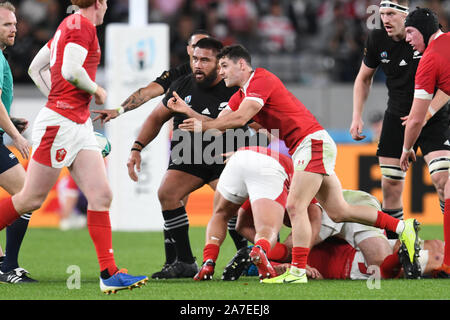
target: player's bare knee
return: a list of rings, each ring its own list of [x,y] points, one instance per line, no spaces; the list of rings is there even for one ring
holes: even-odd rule
[[[440,199],[444,199],[445,198],[444,195],[445,185],[449,177],[447,171],[445,172],[441,172],[431,175],[431,179],[439,196]]]
[[[113,197],[112,191],[108,188],[104,188],[103,190],[99,190],[94,193],[85,195],[88,201],[88,202],[92,208],[109,208],[111,204]]]
[[[162,207],[164,208],[171,207],[177,207],[181,206],[182,199],[181,198],[174,190],[170,191],[166,188],[159,188],[158,191],[158,198]]]
[[[401,195],[403,191],[403,180],[402,180],[383,179],[383,184],[382,182],[383,190],[383,198],[384,200],[389,199],[398,199]]]
[[[22,205],[22,210],[20,210],[20,211],[25,213],[35,211],[41,208],[42,205],[45,200],[46,197],[44,196],[38,196],[34,197],[30,197],[26,203]]]
[[[288,202],[286,206],[286,209],[291,220],[293,220],[299,216],[303,214],[308,214],[307,211],[307,206],[300,205],[295,203],[290,203]]]

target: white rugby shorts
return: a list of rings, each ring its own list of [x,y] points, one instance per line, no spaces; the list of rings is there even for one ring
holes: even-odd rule
[[[100,148],[95,137],[91,118],[82,124],[77,123],[44,106],[40,111],[34,123],[32,131],[32,141],[33,147],[32,158],[41,164],[55,168],[61,168],[70,166],[75,159],[79,151],[84,150],[93,150],[101,152]]]
[[[319,237],[324,240],[332,236],[338,236],[346,241],[355,248],[364,240],[371,237],[377,237],[386,238],[384,231],[378,228],[357,223],[346,222],[342,223],[336,223],[329,218],[325,211],[322,208],[322,225],[319,233]],[[364,205],[373,207],[379,210],[382,210],[378,200],[374,197],[366,192],[355,190],[343,190],[344,199],[350,204],[355,205]]]
[[[283,167],[278,161],[270,156],[249,150],[239,150],[228,161],[219,179],[216,190],[227,200],[236,204],[241,204],[249,198],[250,202],[264,198],[274,200],[285,206],[285,202],[287,197],[287,191],[284,185],[288,176]]]
[[[302,140],[292,156],[294,170],[299,171],[304,171],[328,175],[333,175],[336,162],[337,150],[336,144],[326,130],[320,130],[308,135]]]

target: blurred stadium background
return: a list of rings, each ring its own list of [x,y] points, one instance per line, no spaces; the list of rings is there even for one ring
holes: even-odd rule
[[[226,44],[239,42],[245,45],[252,54],[254,66],[267,68],[281,78],[291,91],[305,104],[332,135],[339,145],[337,171],[345,189],[361,189],[372,193],[381,200],[380,175],[375,155],[377,134],[381,114],[386,107],[387,95],[382,71],[377,73],[369,100],[365,108],[366,140],[355,144],[348,133],[352,114],[352,95],[353,83],[361,63],[364,42],[367,32],[368,6],[380,4],[377,0],[193,0],[148,0],[148,19],[148,23],[168,23],[170,30],[170,67],[175,66],[187,60],[186,43],[191,32],[196,29],[206,29]],[[27,73],[28,66],[36,53],[52,36],[58,25],[67,14],[70,0],[11,0],[17,9],[18,27],[16,44],[7,50],[15,82],[15,95],[11,115],[22,116],[32,121],[46,101],[32,83]],[[423,161],[419,159],[407,176],[404,198],[406,217],[413,216],[426,224],[442,224],[442,217],[435,192]],[[205,225],[211,213],[212,203],[212,191],[207,186],[194,193],[190,198],[187,209],[192,225]],[[103,51],[105,47],[106,28],[111,22],[129,23],[129,0],[108,0],[108,8],[104,25],[98,28],[99,38]],[[55,189],[49,196],[43,207],[33,215],[31,226],[56,227],[59,221],[57,194]],[[448,31],[450,19],[450,1],[438,0],[412,1],[411,8],[418,6],[430,7],[438,14],[444,31]],[[105,57],[104,53],[97,80],[104,87],[106,79]],[[106,108],[117,108],[122,101],[116,101]],[[98,132],[105,129],[95,124]],[[161,215],[157,211],[148,214]],[[144,4],[147,0],[136,0]],[[0,197],[6,196],[1,190]],[[62,176],[68,173],[63,171]]]

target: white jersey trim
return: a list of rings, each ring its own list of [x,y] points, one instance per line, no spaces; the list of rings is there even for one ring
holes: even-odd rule
[[[433,98],[433,94],[427,92],[426,90],[422,89],[416,89],[414,93],[414,98],[416,98],[426,100],[432,100]]]

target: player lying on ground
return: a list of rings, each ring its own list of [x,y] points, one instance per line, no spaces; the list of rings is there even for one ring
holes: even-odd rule
[[[311,204],[308,211],[315,236],[308,261],[309,268],[307,273],[309,278],[318,278],[317,271],[326,279],[367,279],[371,274],[366,270],[371,266],[379,267],[381,278],[393,278],[401,276],[402,264],[407,271],[405,278],[416,278],[422,275],[430,275],[432,271],[441,265],[443,258],[443,242],[439,240],[426,240],[421,242],[421,248],[418,267],[410,264],[405,250],[398,240],[388,240],[383,230],[376,228],[355,223],[334,223],[318,204]],[[267,256],[277,273],[286,271],[290,257],[292,246],[291,235],[282,243],[278,243],[268,252]],[[224,275],[228,275],[224,280],[237,280],[244,269],[249,266],[248,249],[239,251],[225,268]],[[253,243],[254,230],[252,214],[250,205],[246,202],[239,210],[237,230]],[[361,191],[344,190],[344,198],[350,203],[364,203],[378,207],[378,200],[369,194]]]

